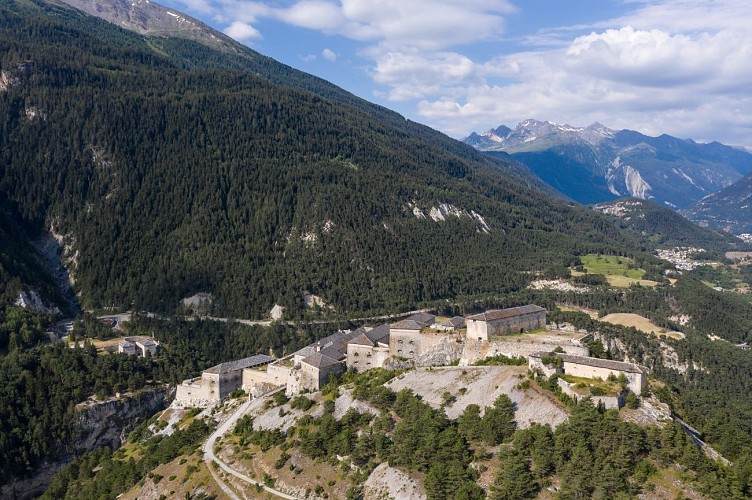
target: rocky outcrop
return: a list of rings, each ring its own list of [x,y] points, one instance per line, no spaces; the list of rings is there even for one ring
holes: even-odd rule
[[[44,463],[33,476],[22,480],[14,480],[0,488],[0,498],[29,499],[42,494],[57,472],[77,455],[101,446],[119,447],[133,428],[141,422],[166,407],[174,395],[171,389],[159,388],[113,398],[103,401],[90,400],[78,405],[79,415],[78,419],[79,429],[79,436],[73,446],[74,451],[61,457],[57,461]]]
[[[406,473],[396,468],[390,466],[386,463],[382,463],[374,470],[364,484],[364,499],[400,498],[425,499],[426,495],[424,490],[420,482]]]
[[[112,398],[102,402],[88,401],[79,405],[81,412],[79,419],[80,432],[76,447],[77,452],[87,451],[100,446],[119,447],[122,443],[130,430],[143,420],[149,417],[158,411],[166,408],[174,395],[173,389],[160,389],[143,391],[136,394]]]

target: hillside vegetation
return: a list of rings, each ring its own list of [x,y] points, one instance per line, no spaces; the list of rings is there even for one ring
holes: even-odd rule
[[[747,247],[742,241],[732,235],[697,225],[676,212],[650,201],[633,198],[619,198],[621,199],[595,205],[594,210],[610,215],[621,228],[637,233],[643,240],[646,247],[653,247],[666,248],[686,246],[694,246],[721,253],[731,248],[738,247]]]
[[[201,291],[214,294],[213,312],[240,317],[262,317],[276,301],[288,307],[288,314],[299,314],[304,290],[320,295],[338,311],[402,309],[437,299],[504,292],[524,287],[529,278],[519,271],[563,272],[575,253],[602,251],[637,252],[635,242],[601,217],[548,196],[514,164],[490,159],[459,143],[325,83],[252,53],[228,55],[187,40],[146,39],[66,8],[39,3],[13,1],[0,7],[0,67],[13,83],[0,93],[0,190],[14,207],[20,224],[31,237],[54,224],[70,243],[77,263],[72,271],[84,307],[115,306],[171,312],[182,298]]]

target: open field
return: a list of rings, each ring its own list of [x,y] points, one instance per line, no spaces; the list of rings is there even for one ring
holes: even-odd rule
[[[590,309],[582,308],[574,306],[570,306],[558,303],[557,302],[557,307],[564,312],[581,312],[587,314],[592,319],[598,319],[598,312]]]
[[[600,318],[600,320],[609,323],[629,327],[633,327],[643,332],[659,336],[664,335],[676,339],[682,339],[685,337],[682,332],[668,331],[656,325],[646,318],[636,314],[630,313],[613,313]]]
[[[591,254],[579,257],[587,272],[593,274],[601,274],[605,276],[611,286],[619,288],[625,288],[635,284],[651,287],[657,285],[657,282],[649,280],[642,279],[645,273],[643,269],[634,269],[629,267],[634,263],[632,259],[625,257]]]
[[[725,253],[725,257],[731,260],[742,260],[752,258],[752,252],[739,252],[729,251]]]
[[[103,351],[106,347],[116,346],[120,341],[124,340],[124,337],[117,337],[109,339],[104,340],[94,339],[89,339],[90,343],[99,351]],[[74,343],[69,341],[69,347],[73,347]],[[83,345],[84,340],[79,340],[79,345]]]

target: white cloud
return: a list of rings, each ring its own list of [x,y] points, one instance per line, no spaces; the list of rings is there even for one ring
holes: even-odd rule
[[[228,26],[224,31],[228,36],[240,41],[247,41],[261,38],[261,35],[259,31],[249,24],[239,21],[235,21]]]
[[[372,75],[375,82],[391,87],[388,98],[395,101],[422,98],[439,93],[447,93],[450,89],[460,85],[466,85],[476,79],[476,68],[474,63],[468,58],[460,54],[449,52],[440,52],[428,53],[415,50],[402,52],[388,52],[378,56]]]
[[[203,10],[208,2],[215,8],[215,20],[227,26],[228,35],[246,40],[258,38],[259,19],[274,19],[290,25],[350,39],[359,43],[359,55],[373,61],[368,73],[380,89],[373,94],[414,108],[417,118],[456,137],[502,123],[512,125],[529,117],[583,126],[597,120],[613,128],[631,128],[653,134],[666,133],[703,140],[715,139],[752,145],[752,104],[749,90],[752,86],[752,3],[747,0],[622,0],[622,10],[628,14],[583,26],[560,26],[523,34],[515,41],[502,40],[508,18],[517,11],[509,0],[305,0],[177,0]],[[499,42],[500,55],[487,56],[491,42]],[[485,43],[485,52],[475,51],[477,43]],[[530,8],[522,1],[516,2],[521,9]],[[508,52],[511,45],[525,51]]]
[[[327,60],[331,62],[335,62],[337,59],[337,54],[329,48],[325,48],[322,52],[322,57]]]
[[[516,10],[508,0],[466,0],[460,3],[453,0],[379,0],[299,0],[283,6],[270,2],[231,0],[215,0],[215,18],[220,22],[241,21],[249,24],[262,17],[276,19],[291,25],[319,31],[332,35],[339,35],[355,40],[376,43],[390,49],[409,46],[429,50],[439,50],[443,48],[494,38],[502,32],[504,27],[504,16]],[[192,3],[206,0],[178,0],[190,7]]]
[[[600,29],[571,39],[565,47],[516,53],[473,64],[483,80],[481,84],[468,86],[461,97],[450,97],[440,89],[418,103],[418,113],[429,123],[457,137],[503,123],[511,125],[530,117],[583,126],[597,120],[613,128],[629,128],[656,135],[664,133],[701,140],[717,140],[746,145],[752,144],[752,64],[752,29],[745,24],[752,16],[752,2],[675,2],[671,1],[660,5],[650,5],[612,23],[613,27]],[[618,26],[628,19],[633,25]]]

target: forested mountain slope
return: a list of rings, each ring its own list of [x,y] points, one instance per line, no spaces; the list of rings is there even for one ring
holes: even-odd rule
[[[443,135],[352,96],[335,87],[259,56],[254,74],[248,66],[255,53],[229,55],[188,40],[144,38],[68,8],[37,2],[13,2],[0,6],[0,48],[3,85],[0,98],[0,190],[18,209],[19,222],[30,237],[54,224],[70,243],[76,264],[72,272],[84,307],[115,305],[165,311],[173,310],[181,298],[203,290],[215,294],[214,312],[245,317],[262,316],[276,300],[296,311],[304,291],[316,292],[340,311],[400,308],[437,299],[500,292],[525,286],[530,277],[519,271],[561,272],[577,252],[610,251],[633,252],[636,243],[599,215],[574,207],[537,189],[518,166],[490,159]],[[289,86],[278,84],[290,74]]]
[[[730,231],[737,234],[752,233],[752,205],[748,202],[752,196],[752,174],[744,177],[733,184],[719,191],[712,193],[695,204],[685,209],[680,212],[690,219],[713,228]]]
[[[740,250],[744,243],[735,236],[699,226],[677,213],[669,209],[652,202],[635,198],[621,198],[610,202],[601,203],[592,207],[597,211],[617,218],[621,227],[632,230],[642,236],[646,241],[646,245],[657,246],[664,248],[695,246],[716,251],[722,253],[737,246]]]

